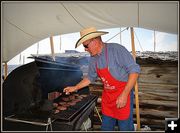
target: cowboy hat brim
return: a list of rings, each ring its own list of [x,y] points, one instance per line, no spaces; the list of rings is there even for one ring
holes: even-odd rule
[[[103,35],[108,33],[109,32],[97,31],[96,32],[92,32],[85,35],[79,39],[76,43],[75,48],[76,48],[84,42],[90,39]]]

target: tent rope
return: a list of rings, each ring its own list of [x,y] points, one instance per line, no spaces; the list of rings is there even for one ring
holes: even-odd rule
[[[75,18],[65,6],[62,2],[61,4],[64,8],[75,21],[83,28],[86,28]]]
[[[139,2],[137,3],[138,5],[138,28],[139,26],[139,21],[140,17],[139,19],[140,14],[139,16],[140,11],[139,13],[140,9],[139,6]]]
[[[24,33],[32,37],[33,38],[39,39],[39,37],[37,37],[26,32],[22,29],[16,25],[12,23],[8,20],[5,18],[4,18],[7,22],[8,23],[13,26],[15,27]]]
[[[139,40],[135,31],[134,29],[135,36],[138,41],[138,43],[143,53],[143,49],[141,44]]]
[[[104,42],[108,42],[109,41],[118,35],[122,32],[126,30],[128,30],[129,27],[128,27],[124,29],[112,37],[106,41]]]

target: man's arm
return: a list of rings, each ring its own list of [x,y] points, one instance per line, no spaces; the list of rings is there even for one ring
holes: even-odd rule
[[[69,94],[71,92],[77,91],[78,90],[89,85],[91,82],[86,76],[85,78],[82,78],[84,79],[80,81],[77,85],[73,86],[69,86],[65,88],[64,88],[63,92],[66,92],[64,93]]]

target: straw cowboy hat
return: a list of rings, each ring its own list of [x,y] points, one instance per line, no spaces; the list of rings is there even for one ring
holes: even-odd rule
[[[81,37],[76,43],[75,48],[76,48],[80,45],[87,40],[100,36],[109,33],[107,32],[101,31],[97,31],[95,27],[89,27],[91,28],[87,28],[80,31],[80,35]]]

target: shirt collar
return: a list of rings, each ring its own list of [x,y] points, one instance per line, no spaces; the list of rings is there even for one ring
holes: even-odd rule
[[[102,49],[101,53],[97,54],[96,57],[98,57],[102,55],[104,55],[105,51],[106,43]]]

